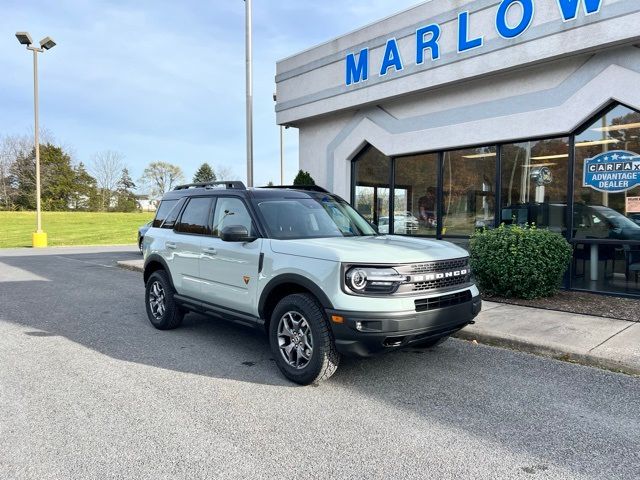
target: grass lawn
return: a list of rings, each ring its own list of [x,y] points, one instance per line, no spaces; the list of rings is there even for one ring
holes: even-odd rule
[[[48,235],[48,246],[136,244],[138,227],[152,219],[154,213],[65,212],[42,212],[43,229]],[[0,212],[0,248],[17,247],[30,247],[32,243],[31,235],[36,225],[36,212]]]

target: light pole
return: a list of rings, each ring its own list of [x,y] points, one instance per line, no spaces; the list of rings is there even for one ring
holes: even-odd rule
[[[39,134],[39,105],[38,82],[38,71],[37,54],[53,48],[56,44],[50,37],[46,37],[40,41],[40,48],[32,46],[33,42],[31,36],[26,32],[17,32],[16,37],[21,45],[26,45],[27,49],[33,52],[34,95],[34,138],[35,148],[36,180],[36,203],[37,215],[36,230],[32,235],[32,247],[47,247],[47,234],[42,230],[41,211],[41,192],[40,169]]]
[[[280,185],[284,185],[284,131],[285,127],[282,125],[279,126],[280,130]],[[274,102],[277,102],[277,93],[273,93],[273,98]]]
[[[253,187],[253,82],[252,59],[252,0],[245,0],[246,40],[246,119],[247,153],[247,186]]]

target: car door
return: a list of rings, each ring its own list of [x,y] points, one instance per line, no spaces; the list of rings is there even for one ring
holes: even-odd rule
[[[201,298],[207,302],[223,308],[252,315],[257,315],[256,302],[259,264],[262,242],[260,238],[252,242],[226,242],[220,239],[219,235],[223,228],[228,226],[239,225],[245,226],[252,237],[257,236],[255,226],[246,204],[240,197],[226,196],[218,196],[215,204],[210,235],[202,238],[202,255],[200,265],[200,273],[202,280],[202,289]]]
[[[199,298],[201,294],[200,263],[202,240],[210,231],[209,222],[211,214],[212,197],[191,197],[184,208],[175,227],[171,243],[167,242],[167,248],[173,250],[173,259],[171,268],[173,272],[174,279],[178,293],[190,297]],[[179,281],[175,281],[176,275]]]

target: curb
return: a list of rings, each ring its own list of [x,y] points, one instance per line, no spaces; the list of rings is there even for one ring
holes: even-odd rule
[[[125,261],[117,261],[117,266],[123,269],[131,271],[138,272],[142,273],[144,270],[142,262],[142,260],[129,260]]]
[[[609,358],[588,354],[569,352],[556,348],[533,343],[527,341],[511,338],[502,337],[498,335],[483,333],[474,333],[461,330],[453,336],[457,338],[468,341],[476,341],[483,344],[496,347],[501,347],[567,362],[569,362],[591,367],[595,367],[617,373],[621,373],[634,376],[640,376],[640,368],[620,362]]]

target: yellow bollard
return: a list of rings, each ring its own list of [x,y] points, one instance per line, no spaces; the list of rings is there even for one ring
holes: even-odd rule
[[[42,248],[47,247],[47,233],[43,232],[33,232],[32,237],[32,244],[33,248]]]

